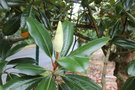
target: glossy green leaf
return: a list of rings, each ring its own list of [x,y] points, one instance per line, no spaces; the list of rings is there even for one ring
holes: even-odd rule
[[[43,49],[46,54],[50,57],[51,57],[53,52],[53,48],[51,40],[51,37],[48,32],[42,25],[41,23],[40,23],[36,20],[32,18],[27,18],[27,24],[30,34],[34,39],[37,45],[42,49]]]
[[[0,0],[0,5],[4,8],[2,9],[9,10],[8,4],[7,4],[6,0]]]
[[[15,31],[16,33],[20,26],[20,16],[15,16],[17,15],[14,16],[10,18],[9,19],[4,25],[2,30],[5,35],[11,35],[15,33]]]
[[[67,55],[68,52],[72,44],[73,40],[74,27],[72,23],[68,21],[65,21],[65,23],[64,21],[62,25],[63,29],[63,34],[64,38],[63,36],[64,43],[63,41],[63,47],[61,53],[60,53],[62,57],[66,55]]]
[[[129,21],[128,24],[127,28],[130,32],[131,31],[135,32],[135,24],[134,23]]]
[[[128,65],[127,71],[128,75],[133,76],[135,76],[135,60],[131,61]]]
[[[127,49],[135,49],[135,40],[123,39],[118,38],[114,40],[113,43],[114,44]]]
[[[32,6],[31,5],[29,6],[23,11],[22,15],[25,17],[33,17],[34,16],[32,12],[33,10]]]
[[[14,74],[8,73],[6,79],[7,82],[14,79],[18,78],[20,77]]]
[[[66,69],[67,69],[74,72],[81,72],[86,73],[89,65],[89,58],[76,57],[70,56],[68,57],[64,57],[59,59],[58,61],[59,65],[60,65]]]
[[[126,13],[131,21],[134,23],[135,23],[135,17],[131,14],[127,12]]]
[[[4,40],[0,40],[0,58],[4,60],[6,57],[7,59],[7,54],[11,47],[12,46],[8,41]]]
[[[135,77],[129,77],[131,78],[127,79],[121,90],[135,90]]]
[[[45,27],[46,28],[50,30],[51,29],[51,25],[49,20],[46,15],[46,14],[40,11],[39,11],[41,18],[42,21]]]
[[[62,83],[58,85],[58,89],[61,90],[72,90],[64,83]]]
[[[44,71],[45,73],[45,69],[39,66],[30,64],[18,64],[15,68],[15,70],[18,70],[15,72],[19,73],[33,76],[35,75],[39,75],[43,73]]]
[[[8,82],[3,86],[4,90],[30,90],[34,87],[36,86],[34,84],[40,81],[41,79],[41,77],[28,77],[26,78],[17,78],[12,80]]]
[[[61,21],[59,21],[56,32],[55,36],[53,40],[53,46],[55,51],[60,53],[62,49],[63,45],[63,30]]]
[[[12,55],[13,55],[21,50],[23,49],[21,48],[23,48],[28,44],[24,43],[20,43],[22,44],[18,44],[10,49],[7,54],[8,57]]]
[[[62,77],[67,86],[72,90],[102,90],[100,86],[99,86],[87,77],[86,76],[82,76],[70,74],[67,75],[63,77]]]
[[[0,74],[2,74],[8,62],[3,60],[0,60]]]
[[[14,6],[19,6],[26,5],[25,1],[23,0],[8,0],[7,4],[9,4],[7,5],[14,7],[12,6],[16,7]]]
[[[82,57],[89,57],[90,53],[91,54],[102,47],[103,46],[111,39],[109,38],[101,38],[99,39],[98,39],[91,41],[83,46],[78,48],[79,49],[74,50],[76,51],[71,52],[69,56],[73,56]]]
[[[23,57],[25,58],[20,58],[14,59],[9,61],[8,64],[36,64],[36,60],[32,58],[28,57]]]
[[[121,34],[121,27],[120,26],[121,24],[118,20],[114,25],[112,29],[110,31],[110,37],[113,38],[118,35]]]
[[[123,6],[126,11],[130,10],[134,5],[134,0],[123,0]]]
[[[40,81],[38,85],[35,90],[56,90],[55,82],[52,77],[53,76],[48,76],[46,77]]]

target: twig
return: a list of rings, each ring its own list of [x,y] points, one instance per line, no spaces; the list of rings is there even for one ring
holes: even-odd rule
[[[95,28],[93,26],[89,25],[79,24],[75,24],[74,27],[77,28],[81,28],[90,29]]]
[[[93,39],[88,37],[87,37],[77,32],[76,32],[73,34],[85,40],[90,41]]]
[[[104,64],[103,69],[101,82],[103,90],[106,90],[106,78],[107,66],[109,59],[111,48],[109,48],[106,55],[104,60]]]
[[[92,23],[95,29],[96,33],[99,39],[100,35],[98,28],[94,19],[91,12],[91,8],[88,6],[87,5],[88,12],[90,17],[92,21]]]

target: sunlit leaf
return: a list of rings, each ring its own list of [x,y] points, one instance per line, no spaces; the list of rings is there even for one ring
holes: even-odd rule
[[[43,26],[43,25],[36,20],[32,18],[27,18],[27,24],[30,34],[34,39],[36,44],[42,49],[43,49],[46,54],[50,57],[52,56],[53,50],[52,42],[50,41],[52,41],[51,38],[51,37],[48,32]]]
[[[67,69],[74,72],[81,72],[86,73],[89,65],[89,58],[84,58],[78,57],[71,56],[67,57],[64,57],[59,59],[58,62],[60,65],[66,69]]]
[[[76,51],[71,52],[69,56],[73,56],[82,57],[89,57],[89,55],[90,55],[94,52],[99,49],[107,43],[110,39],[111,38],[102,38],[98,39],[91,41],[83,46],[78,48],[79,49],[74,50]]]

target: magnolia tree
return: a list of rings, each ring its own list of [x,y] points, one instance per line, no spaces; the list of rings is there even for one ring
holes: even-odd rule
[[[131,57],[135,49],[134,32],[135,27],[134,26],[135,22],[134,13],[134,0],[77,0],[14,0],[1,0],[0,3],[0,90],[32,90],[30,89],[39,90],[102,90],[106,90],[106,82],[105,78],[107,66],[108,61],[114,61],[116,64],[114,74],[117,78],[118,89],[125,90],[135,90],[135,73],[134,69],[135,65],[135,61]],[[38,45],[45,53],[49,57],[53,67],[51,71],[42,67],[38,66],[36,60],[32,58],[27,57],[23,58],[18,58],[11,60],[7,60],[8,57],[13,55],[19,51],[24,47],[28,45],[25,41],[29,39],[33,39],[36,45]],[[96,84],[87,77],[74,74],[69,74],[69,72],[86,73],[89,63],[89,56],[95,51],[101,48],[101,46],[105,56],[104,65],[102,76],[101,86]],[[84,45],[73,51],[69,53],[70,46],[78,41],[80,43],[85,43]],[[73,35],[79,39],[75,38],[75,42],[73,42]],[[20,36],[19,39],[16,35]]]

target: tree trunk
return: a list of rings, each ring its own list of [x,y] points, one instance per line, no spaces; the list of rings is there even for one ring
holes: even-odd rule
[[[117,81],[118,90],[119,90],[123,87],[122,86],[127,79],[128,79],[128,74],[127,76],[126,70],[128,62],[132,61],[132,57],[133,53],[123,53],[125,54],[120,54],[120,60],[118,61],[116,61],[116,66],[115,67],[114,74],[117,78],[117,79],[116,83]]]

